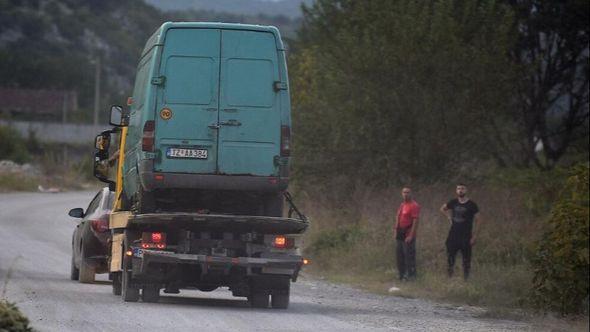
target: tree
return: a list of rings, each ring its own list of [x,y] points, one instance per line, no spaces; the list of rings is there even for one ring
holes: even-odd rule
[[[589,60],[589,24],[590,2],[582,0],[565,1],[509,0],[516,14],[515,28],[519,37],[512,54],[513,61],[519,65],[521,78],[518,87],[518,111],[514,115],[521,128],[524,139],[521,141],[525,165],[532,162],[542,169],[549,169],[555,166],[576,140],[588,140],[588,122],[589,110],[588,106]],[[540,142],[542,146],[542,155],[535,152]]]

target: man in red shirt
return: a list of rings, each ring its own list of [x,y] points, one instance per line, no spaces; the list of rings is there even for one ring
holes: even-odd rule
[[[394,235],[397,244],[396,247],[397,265],[399,273],[399,280],[416,279],[416,238],[420,208],[417,202],[412,199],[411,190],[408,186],[402,189],[402,195],[403,201],[398,209],[394,230]]]

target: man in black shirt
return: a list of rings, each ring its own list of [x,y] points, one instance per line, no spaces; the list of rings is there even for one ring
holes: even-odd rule
[[[469,199],[466,195],[467,193],[467,187],[463,184],[458,184],[456,188],[457,198],[450,201],[442,206],[440,210],[449,220],[451,227],[446,242],[448,261],[448,271],[449,277],[452,277],[455,263],[455,258],[458,252],[461,251],[463,266],[464,277],[466,281],[469,276],[471,260],[471,249],[475,242],[479,227],[478,208],[477,204]]]

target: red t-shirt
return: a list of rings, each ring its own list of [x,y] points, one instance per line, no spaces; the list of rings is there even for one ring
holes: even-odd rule
[[[398,210],[397,215],[399,217],[399,221],[398,228],[407,228],[412,226],[413,220],[419,217],[420,210],[420,206],[413,200],[409,202],[402,202]]]

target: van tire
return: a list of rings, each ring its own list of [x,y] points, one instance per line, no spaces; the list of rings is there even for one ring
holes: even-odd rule
[[[274,194],[270,194],[263,197],[264,211],[264,216],[275,217],[283,217],[283,203],[284,205],[283,196],[279,193]]]
[[[95,280],[95,271],[86,261],[85,247],[83,243],[81,249],[80,259],[79,278],[78,277],[79,282],[84,283],[93,283]]]
[[[138,191],[135,196],[135,202],[133,203],[132,210],[137,214],[151,213],[155,211],[155,201],[153,192],[148,192],[144,190],[140,187]]]

